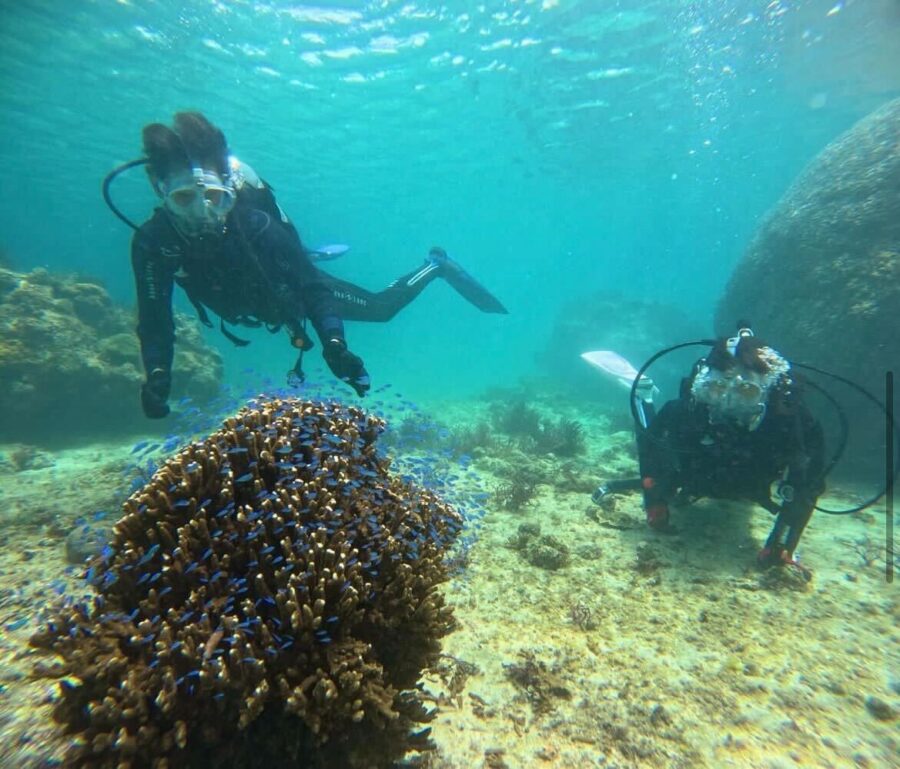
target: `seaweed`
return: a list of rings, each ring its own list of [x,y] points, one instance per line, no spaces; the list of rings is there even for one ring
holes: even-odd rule
[[[541,432],[540,415],[534,408],[521,401],[516,401],[510,405],[500,409],[494,413],[493,418],[494,427],[499,431],[511,436],[528,437],[534,438]]]
[[[528,451],[532,450],[544,454],[552,454],[562,457],[571,457],[583,453],[586,447],[584,429],[578,420],[561,417],[555,420],[551,418],[542,418],[537,410],[521,401],[517,401],[505,407],[495,408],[493,415],[493,425],[495,429],[515,439],[521,449]]]
[[[503,509],[514,512],[520,512],[537,497],[538,489],[538,481],[534,475],[525,468],[516,467],[510,478],[497,486],[494,491],[493,498],[497,505]]]
[[[503,667],[507,678],[522,691],[536,715],[546,714],[554,708],[554,700],[560,699],[569,700],[572,695],[556,669],[550,669],[542,660],[538,660],[532,652],[522,651],[519,655],[521,663],[504,663]]]
[[[473,425],[465,425],[452,429],[450,433],[450,448],[455,456],[472,455],[479,449],[484,450],[496,447],[497,443],[490,424],[482,419]]]
[[[548,420],[543,420],[540,424],[539,430],[535,438],[537,448],[543,453],[552,453],[558,456],[571,457],[585,452],[586,445],[583,427],[578,421],[561,417],[555,422]]]

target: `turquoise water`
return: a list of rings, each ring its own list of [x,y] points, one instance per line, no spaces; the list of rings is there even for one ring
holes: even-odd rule
[[[234,152],[270,182],[308,243],[351,243],[351,253],[327,267],[374,290],[416,265],[432,244],[440,244],[492,289],[510,309],[509,317],[482,316],[440,284],[386,327],[357,325],[348,330],[351,347],[365,358],[376,384],[391,382],[418,398],[471,393],[533,373],[536,356],[562,303],[602,288],[678,305],[707,325],[713,304],[760,217],[808,160],[832,138],[900,88],[891,40],[898,14],[891,2],[615,2],[322,3],[308,6],[281,2],[41,2],[29,0],[2,9],[0,128],[0,242],[17,265],[82,271],[100,277],[119,301],[134,301],[128,253],[130,232],[105,209],[98,189],[105,172],[140,153],[140,127],[185,108],[199,108],[224,129]],[[282,337],[260,336],[254,347],[236,352],[215,333],[209,338],[227,354],[229,380],[248,364],[280,379],[289,360]],[[116,201],[133,219],[142,220],[154,201],[139,170],[115,184]]]
[[[673,531],[648,530],[638,493],[588,501],[597,483],[635,475],[636,457],[626,395],[580,362],[564,321],[591,317],[636,365],[659,348],[712,333],[713,310],[760,223],[807,164],[840,134],[900,92],[900,8],[896,0],[571,0],[300,3],[239,0],[24,0],[0,3],[0,265],[94,276],[129,313],[134,301],[128,230],[104,205],[100,184],[111,168],[141,155],[141,127],[187,109],[199,109],[225,131],[231,150],[269,182],[308,246],[347,242],[352,250],[323,269],[376,290],[419,264],[432,245],[441,245],[501,300],[509,315],[481,314],[440,280],[388,324],[347,323],[348,346],[365,360],[375,391],[362,405],[399,416],[382,442],[398,474],[434,490],[461,510],[465,521],[445,591],[459,621],[422,691],[441,693],[432,769],[483,767],[894,767],[899,698],[896,588],[888,582],[882,505],[856,516],[816,514],[801,543],[804,568],[757,570],[754,559],[771,526],[769,514],[748,504],[708,501],[673,513]],[[49,681],[31,675],[38,653],[28,643],[51,617],[49,597],[80,601],[97,575],[81,564],[102,547],[127,495],[140,491],[190,432],[206,432],[222,415],[172,400],[181,418],[152,423],[140,418],[136,384],[132,389],[135,422],[123,417],[103,434],[54,435],[54,414],[98,410],[96,393],[67,395],[43,362],[38,384],[50,382],[48,405],[27,388],[29,414],[50,413],[33,434],[0,450],[0,768],[56,766],[67,742],[49,713]],[[284,335],[235,328],[253,344],[235,349],[216,329],[202,337],[221,352],[229,394],[281,384],[295,357]],[[853,507],[882,488],[881,464],[832,482],[821,501],[833,509]],[[125,215],[142,222],[157,203],[140,168],[114,181],[113,196]],[[699,353],[695,347],[665,359],[653,374],[668,395]],[[164,573],[149,541],[121,548],[155,581]],[[197,648],[205,666],[224,633],[210,625]],[[345,425],[316,438],[351,456]],[[312,379],[332,381],[316,349],[304,364]],[[407,541],[412,564],[432,525]],[[880,436],[851,435],[882,458]],[[255,484],[255,459],[234,483]],[[230,478],[230,459],[206,477]],[[827,411],[828,439],[838,434],[834,412]],[[382,509],[379,488],[366,511]],[[179,291],[175,307],[194,315]]]

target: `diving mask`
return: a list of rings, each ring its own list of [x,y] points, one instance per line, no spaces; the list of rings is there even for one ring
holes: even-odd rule
[[[158,186],[166,208],[175,219],[178,226],[190,235],[220,229],[236,201],[236,193],[234,187],[213,171],[195,167],[190,171],[175,176]]]
[[[731,422],[739,424],[752,431],[758,427],[765,415],[769,391],[781,379],[787,375],[790,365],[783,357],[770,348],[761,348],[760,355],[769,367],[767,373],[758,373],[740,365],[726,371],[703,365],[695,377],[691,387],[691,393],[695,401],[708,406],[711,422]]]

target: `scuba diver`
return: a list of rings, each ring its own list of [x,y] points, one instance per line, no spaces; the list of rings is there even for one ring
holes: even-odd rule
[[[171,128],[158,122],[143,127],[144,157],[112,170],[103,183],[104,198],[115,214],[135,230],[130,249],[138,302],[138,333],[146,379],[140,391],[145,416],[156,419],[167,416],[175,338],[172,305],[173,283],[182,287],[204,325],[211,326],[207,308],[219,316],[221,331],[237,346],[249,344],[226,329],[225,323],[265,328],[274,333],[284,326],[300,356],[292,372],[294,382],[302,381],[302,353],[315,346],[305,330],[308,318],[321,342],[323,358],[333,374],[363,396],[371,385],[363,360],[347,348],[343,320],[386,322],[417,297],[432,280],[441,277],[480,310],[492,313],[507,313],[503,305],[439,248],[432,248],[424,264],[377,293],[325,273],[312,262],[337,256],[347,247],[333,246],[318,252],[305,247],[291,222],[276,202],[271,188],[248,166],[230,155],[224,134],[199,112],[178,112]],[[109,195],[109,183],[122,171],[144,163],[151,185],[162,203],[140,228],[117,210]]]
[[[651,401],[655,387],[643,372],[654,358],[638,373],[620,358],[622,365],[612,366],[609,361],[613,353],[585,353],[585,360],[620,380],[628,376],[636,419],[640,478],[608,482],[594,492],[592,499],[599,504],[607,493],[640,488],[648,525],[658,531],[668,528],[671,502],[692,501],[703,497],[753,501],[777,517],[758,559],[759,565],[798,565],[794,559],[794,551],[825,487],[826,466],[823,429],[805,404],[801,386],[788,360],[758,339],[743,321],[735,337],[715,340],[709,353],[695,363],[689,376],[682,380],[679,397],[664,404],[657,414]]]

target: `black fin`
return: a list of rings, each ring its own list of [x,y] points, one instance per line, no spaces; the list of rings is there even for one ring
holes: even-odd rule
[[[499,300],[470,275],[457,264],[448,258],[442,270],[442,277],[462,296],[480,310],[487,313],[509,314],[506,309]]]

